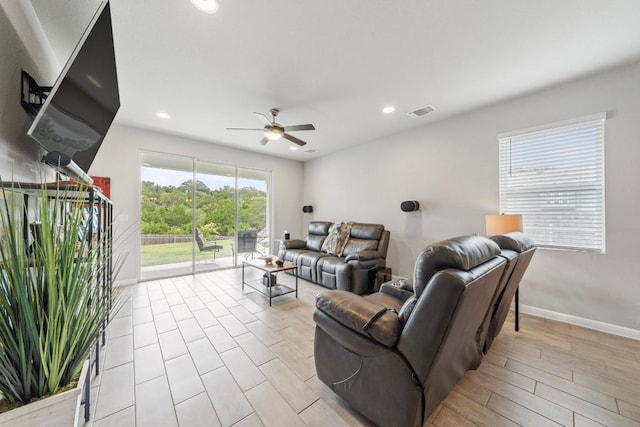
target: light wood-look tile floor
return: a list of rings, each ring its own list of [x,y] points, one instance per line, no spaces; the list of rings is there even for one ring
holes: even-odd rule
[[[315,294],[323,289],[300,279],[299,300],[292,294],[274,300],[270,308],[265,297],[240,286],[240,269],[140,283],[128,289],[130,297],[115,316],[109,327],[107,345],[103,351],[103,372],[93,379],[92,420],[84,426],[189,426],[367,426],[371,424],[325,387],[316,377],[313,352],[314,323],[312,317]],[[513,318],[509,319],[478,370],[468,372],[446,399],[433,413],[425,425],[446,426],[548,426],[640,426],[640,342],[548,320],[523,315],[520,332],[513,332]],[[293,277],[280,273],[278,281],[292,283]]]

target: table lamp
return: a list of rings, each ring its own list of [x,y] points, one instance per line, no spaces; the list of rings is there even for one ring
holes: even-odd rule
[[[515,231],[522,231],[522,215],[518,214],[502,214],[498,215],[486,215],[486,235],[490,236],[507,233]]]

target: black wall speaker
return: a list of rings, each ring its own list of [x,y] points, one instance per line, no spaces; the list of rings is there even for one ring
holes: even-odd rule
[[[312,213],[313,211],[313,209],[311,205],[305,205],[304,207],[303,205],[302,211],[305,213]]]
[[[411,212],[419,210],[420,206],[418,201],[403,201],[401,204],[401,210],[404,212]]]

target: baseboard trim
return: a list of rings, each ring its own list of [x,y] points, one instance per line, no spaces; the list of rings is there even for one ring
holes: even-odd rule
[[[566,323],[591,329],[640,341],[640,330],[630,328],[611,324],[553,311],[526,305],[520,304],[519,309],[521,314],[526,314]]]

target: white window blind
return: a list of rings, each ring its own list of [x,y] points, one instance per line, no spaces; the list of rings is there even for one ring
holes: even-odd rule
[[[500,212],[505,213],[522,214],[524,232],[535,240],[537,246],[605,252],[604,205],[604,129],[605,113],[592,116],[534,129],[525,130],[499,136]]]

